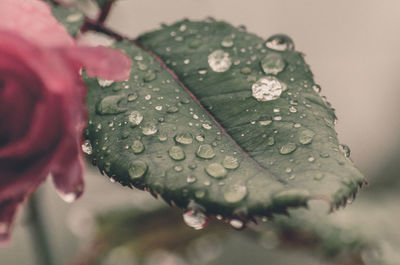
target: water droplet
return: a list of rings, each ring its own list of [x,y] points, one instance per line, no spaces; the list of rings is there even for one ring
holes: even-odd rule
[[[167,140],[168,138],[168,136],[166,134],[162,133],[158,135],[158,137],[159,141],[163,142]]]
[[[198,142],[203,142],[204,141],[204,137],[202,135],[198,135],[195,137]]]
[[[197,181],[197,178],[194,176],[187,176],[187,180],[186,178],[187,183],[193,183]]]
[[[229,220],[231,221],[229,222],[232,227],[239,230],[243,228],[244,226],[244,225],[243,221],[242,221],[238,219],[231,219],[233,220]]]
[[[107,96],[102,99],[98,102],[96,106],[96,110],[97,114],[103,115],[114,114],[119,114],[127,111],[127,108],[118,106],[124,98],[125,100],[125,95],[110,95],[112,96]]]
[[[227,202],[232,203],[236,203],[243,200],[246,197],[247,193],[247,189],[245,185],[241,184],[235,184],[231,186],[224,192],[224,198]]]
[[[177,143],[184,144],[184,145],[191,144],[193,141],[193,137],[191,133],[187,132],[183,132],[183,133],[176,134],[174,138]]]
[[[173,146],[169,149],[168,153],[170,157],[174,160],[178,161],[186,159],[185,158],[185,154],[182,148],[178,146]]]
[[[168,113],[174,113],[178,112],[179,108],[178,110],[178,107],[174,106],[169,107],[166,111]]]
[[[313,138],[315,135],[316,134],[312,131],[307,129],[305,130],[304,130],[300,133],[299,138],[299,142],[304,145],[309,144],[312,142]]]
[[[320,93],[321,92],[321,88],[318,84],[314,84],[312,88],[313,88],[313,89],[316,93]]]
[[[200,75],[204,75],[207,74],[207,69],[202,68],[198,70],[198,72]]]
[[[156,106],[155,109],[159,111],[161,111],[163,107],[160,105],[158,106]]]
[[[128,119],[130,123],[131,127],[135,127],[139,125],[142,121],[143,119],[143,115],[138,111],[132,111],[129,116]]]
[[[202,43],[201,39],[195,39],[188,44],[189,48],[195,49],[199,47]]]
[[[205,169],[206,171],[211,177],[219,179],[219,178],[223,178],[227,175],[227,171],[226,170],[221,164],[217,163],[210,163]]]
[[[85,140],[82,145],[81,148],[82,146],[82,150],[85,154],[90,155],[94,152],[93,151],[91,144],[89,140]]]
[[[199,190],[195,191],[195,197],[199,199],[204,198],[205,194],[205,191],[203,190]]]
[[[289,154],[295,151],[297,147],[295,143],[286,143],[288,144],[283,145],[280,150],[280,153],[284,155]]]
[[[215,153],[211,145],[207,144],[202,144],[204,145],[200,145],[196,153],[200,158],[209,159],[213,158],[215,155]]]
[[[157,127],[154,123],[150,122],[144,125],[142,129],[142,133],[145,135],[155,135],[153,134],[157,133],[158,129]]]
[[[148,66],[145,64],[141,62],[138,62],[137,66],[138,65],[139,70],[144,71],[148,70]]]
[[[350,157],[350,152],[351,152],[350,148],[346,145],[344,144],[340,144],[339,146],[339,150],[343,153],[346,158]]]
[[[251,68],[247,67],[243,67],[240,71],[241,73],[245,75],[249,75],[251,72]]]
[[[225,168],[230,169],[234,169],[238,168],[239,164],[239,162],[237,158],[230,156],[226,156],[223,161],[223,163],[222,163]]]
[[[133,94],[129,94],[127,98],[128,102],[131,102],[137,99],[138,96],[137,93],[131,93]]]
[[[274,100],[280,97],[282,91],[286,90],[286,84],[283,83],[279,81],[276,77],[270,76],[260,78],[256,83],[255,82],[252,86],[252,93],[253,97],[257,99],[259,101],[267,101]]]
[[[271,49],[279,51],[292,50],[294,50],[294,43],[292,39],[288,36],[283,34],[276,34],[267,39],[265,43],[265,46]]]
[[[150,71],[146,73],[143,78],[143,81],[148,82],[152,81],[156,79],[156,75],[155,72],[151,71]]]
[[[132,145],[131,146],[132,151],[133,149],[133,153],[138,154],[142,153],[143,152],[145,148],[143,144],[140,140],[134,140]]]
[[[289,111],[292,113],[296,113],[297,111],[297,110],[294,106],[290,106],[292,107],[289,107]]]
[[[216,72],[224,72],[228,70],[231,66],[232,65],[232,61],[229,55],[229,53],[225,52],[222,50],[217,50],[213,52],[208,56],[208,63],[211,69]]]
[[[184,24],[183,24],[179,27],[179,31],[184,32],[187,28],[188,27]]]
[[[146,163],[142,161],[138,160],[133,162],[132,163],[130,167],[129,166],[128,173],[129,175],[131,180],[136,180],[142,178],[146,173],[148,169],[148,167]]]
[[[314,175],[314,180],[321,180],[324,176],[324,174],[319,172]]]
[[[210,124],[202,124],[202,127],[207,130],[210,130],[212,128]]]
[[[184,167],[183,169],[183,166],[179,165],[175,165],[173,168],[176,172],[180,172],[183,171]]]
[[[83,18],[83,14],[81,13],[73,13],[69,15],[66,18],[66,22],[70,23],[77,22]]]
[[[315,160],[316,159],[312,156],[311,155],[308,159],[309,162],[314,162]]]
[[[114,83],[114,81],[110,80],[106,80],[98,78],[97,77],[98,84],[102,87],[107,87]]]
[[[227,48],[229,48],[233,46],[234,44],[233,39],[229,36],[225,37],[221,42],[221,46]]]
[[[70,192],[66,193],[62,193],[64,192],[58,190],[57,193],[61,199],[63,199],[65,202],[70,203],[74,202],[79,198],[83,191],[83,187],[84,186],[80,185],[75,189],[77,190]]]
[[[267,145],[272,146],[275,144],[275,140],[273,136],[269,136],[271,137],[268,137],[266,141]]]
[[[184,65],[185,63],[186,65],[190,63],[190,59],[185,59],[184,61]]]
[[[264,73],[269,74],[277,75],[279,73],[285,68],[286,64],[286,63],[283,58],[279,53],[269,53],[264,57],[262,58],[261,63],[262,68],[264,72]]]
[[[195,230],[199,230],[204,228],[207,224],[208,223],[208,219],[202,209],[195,204],[189,203],[188,208],[184,213],[183,216],[184,222],[190,227],[194,228]]]
[[[323,158],[328,158],[329,157],[329,153],[328,153],[322,152],[324,153],[320,153],[320,157]]]

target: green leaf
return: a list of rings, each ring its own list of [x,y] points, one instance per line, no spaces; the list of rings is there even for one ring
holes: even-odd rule
[[[93,147],[92,157],[97,163],[101,171],[123,184],[147,190],[182,208],[192,207],[203,210],[210,215],[217,214],[246,221],[254,216],[270,216],[274,213],[286,213],[288,207],[305,206],[310,199],[324,199],[333,206],[345,205],[347,199],[354,196],[364,181],[362,174],[356,169],[348,156],[347,147],[339,145],[334,127],[336,117],[329,104],[319,94],[319,87],[314,83],[311,73],[300,52],[294,50],[294,44],[288,36],[276,35],[266,41],[252,34],[223,22],[191,22],[186,20],[142,36],[136,41],[146,48],[142,49],[126,41],[116,45],[134,60],[130,81],[110,84],[92,79],[87,80],[89,90],[87,98],[89,121],[87,136]]]
[[[51,1],[47,1],[47,2],[50,6],[52,10],[53,15],[60,23],[64,25],[70,35],[75,36],[79,31],[84,22],[85,16],[79,9],[71,7],[65,7],[58,4],[56,4]]]

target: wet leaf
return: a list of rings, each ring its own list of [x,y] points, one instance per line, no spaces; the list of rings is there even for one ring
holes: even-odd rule
[[[79,31],[84,22],[85,16],[82,11],[76,8],[72,7],[65,7],[55,3],[51,1],[46,1],[50,6],[52,10],[53,15],[58,21],[64,25],[70,35],[75,36]]]
[[[127,41],[115,45],[130,56],[134,62],[131,77],[127,82],[105,84],[94,79],[87,80],[89,90],[87,98],[89,121],[87,136],[93,147],[92,158],[103,172],[124,185],[145,189],[182,208],[187,208],[189,204],[209,215],[220,215],[233,219],[235,226],[241,220],[245,222],[254,216],[269,216],[275,213],[286,213],[288,207],[306,206],[310,199],[324,199],[333,207],[345,205],[348,198],[355,196],[365,179],[340,146],[334,128],[336,117],[329,103],[319,95],[319,87],[314,82],[309,68],[289,37],[282,35],[276,35],[264,40],[252,34],[223,22],[191,22],[186,20],[141,36],[137,41],[144,49]],[[103,110],[119,110],[100,113],[96,108],[100,103]],[[138,140],[142,145],[138,153]]]

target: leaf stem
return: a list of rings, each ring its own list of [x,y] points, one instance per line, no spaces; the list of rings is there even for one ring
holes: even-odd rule
[[[47,232],[46,231],[46,226],[43,219],[40,203],[40,194],[37,190],[31,197],[28,204],[28,215],[29,225],[31,232],[32,244],[34,248],[37,260],[36,264],[41,265],[55,265],[52,249],[51,249]]]

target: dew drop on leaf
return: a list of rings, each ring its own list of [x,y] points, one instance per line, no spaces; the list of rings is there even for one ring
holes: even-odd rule
[[[211,177],[219,179],[219,178],[223,178],[227,175],[227,171],[221,164],[217,163],[212,163],[208,165],[207,165],[205,169],[206,171]]]
[[[133,127],[137,126],[141,123],[143,119],[143,115],[138,111],[132,111],[129,115],[128,119],[130,123],[131,127]]]
[[[216,72],[226,72],[231,67],[232,63],[232,61],[229,55],[229,53],[225,52],[222,50],[217,50],[208,55],[208,63],[211,69]]]
[[[142,153],[143,152],[145,148],[143,144],[140,140],[134,140],[132,146],[131,144],[131,148],[133,152],[133,153],[138,154]]]
[[[285,67],[286,63],[283,58],[279,53],[270,53],[266,55],[266,56],[262,58],[261,63],[262,68],[265,74],[271,74],[276,75],[282,71]]]
[[[316,93],[320,93],[321,92],[321,88],[318,84],[314,84],[312,88],[313,88],[313,89]]]
[[[252,86],[252,93],[253,97],[257,99],[259,101],[268,101],[278,99],[283,91],[286,90],[286,85],[282,82],[279,81],[276,77],[270,76],[260,78],[256,83],[255,82]]]
[[[186,181],[188,183],[193,183],[197,181],[197,178],[195,176],[191,175],[189,176],[187,176]]]
[[[204,228],[207,224],[208,223],[208,219],[206,215],[202,209],[202,207],[198,207],[195,203],[191,202],[188,206],[186,211],[183,214],[183,218],[185,223],[190,227],[194,228],[195,230],[199,230]]]
[[[127,98],[128,102],[131,102],[137,99],[138,96],[137,93],[131,93],[133,94],[129,94]]]
[[[304,145],[309,144],[311,143],[315,134],[314,132],[308,129],[301,131],[300,135],[299,136],[299,142]]]
[[[119,114],[127,111],[127,108],[119,106],[120,102],[126,97],[123,95],[110,95],[112,96],[107,96],[102,99],[98,102],[96,106],[96,110],[97,114],[103,115],[114,114]]]
[[[202,144],[204,145],[200,145],[196,153],[198,157],[206,159],[210,159],[214,157],[215,155],[215,153],[211,145],[207,144]]]
[[[191,133],[187,132],[185,132],[177,134],[174,138],[177,143],[184,144],[184,145],[191,144],[193,141],[193,137]]]
[[[234,169],[238,168],[239,164],[238,159],[234,157],[230,156],[226,156],[223,161],[223,163],[222,163],[225,168],[230,169]]]
[[[240,71],[241,73],[245,75],[249,75],[251,72],[251,68],[247,67],[243,67]]]
[[[343,153],[346,158],[349,157],[350,157],[350,152],[351,152],[349,147],[348,146],[344,144],[340,144],[339,146],[339,150]]]
[[[244,226],[244,225],[243,221],[242,221],[238,219],[231,219],[233,220],[229,220],[231,221],[229,222],[232,227],[238,230],[242,229]]]
[[[91,144],[89,140],[85,140],[82,145],[81,148],[82,146],[82,150],[85,154],[90,155],[93,153],[92,145]]]
[[[107,87],[114,83],[114,81],[110,80],[106,80],[98,78],[97,80],[99,85],[102,87]]]
[[[273,136],[269,136],[271,137],[268,137],[266,141],[267,145],[272,146],[275,144],[275,140]]]
[[[136,180],[142,178],[146,173],[148,169],[148,167],[146,163],[142,161],[138,160],[133,162],[132,163],[130,167],[129,166],[128,173],[129,175],[131,180]]]
[[[289,154],[295,151],[296,149],[297,148],[295,143],[288,143],[284,145],[280,148],[280,154],[287,155],[285,154]]]
[[[246,196],[248,192],[246,186],[242,184],[236,184],[229,186],[224,192],[224,200],[230,203],[236,203],[243,200]]]
[[[158,129],[156,125],[154,123],[150,122],[145,124],[144,124],[142,129],[142,133],[145,135],[149,136],[150,135],[155,135],[153,134],[157,133]]]
[[[290,50],[294,50],[294,43],[292,39],[288,36],[283,34],[277,34],[268,38],[265,43],[265,46],[273,50],[281,51]]]
[[[229,36],[225,37],[221,42],[221,46],[225,48],[229,48],[233,46],[234,44],[233,39]]]
[[[185,159],[185,154],[182,148],[178,146],[173,146],[169,149],[168,153],[169,155],[173,160],[180,161]]]

